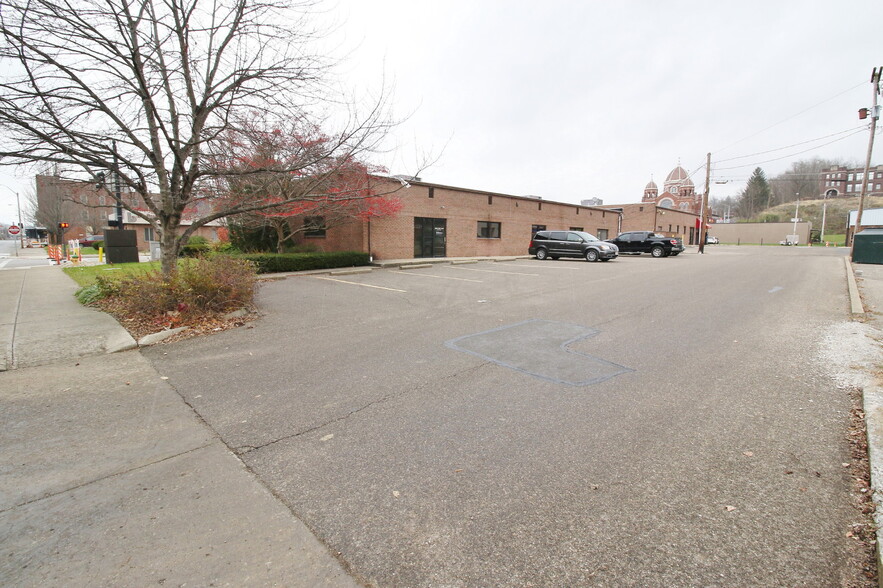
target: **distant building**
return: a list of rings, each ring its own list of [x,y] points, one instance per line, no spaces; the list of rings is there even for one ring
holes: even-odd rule
[[[65,240],[82,239],[89,235],[102,234],[108,227],[108,221],[116,217],[116,201],[113,195],[105,186],[97,187],[94,182],[74,181],[51,175],[36,175],[37,214],[48,222],[64,221],[70,224],[64,235]],[[138,248],[143,251],[149,249],[149,242],[158,240],[158,235],[153,226],[146,220],[124,209],[123,214],[123,229],[136,230]],[[147,209],[142,199],[135,192],[123,191],[120,195],[122,201],[134,208],[147,214]],[[221,223],[213,220],[205,226],[199,228],[194,234],[214,241],[218,238],[217,231]],[[191,224],[190,217],[196,213],[206,214],[208,205],[204,202],[198,202],[190,209],[185,210],[182,220],[182,230]]]
[[[662,208],[674,209],[695,214],[701,213],[702,200],[701,195],[696,193],[694,184],[685,169],[678,165],[668,175],[664,183],[662,193],[660,193],[657,185],[652,179],[645,187],[641,203],[653,203]]]
[[[864,176],[864,168],[848,168],[844,166],[836,166],[823,169],[819,174],[819,194],[824,195],[833,190],[831,197],[844,197],[860,195]],[[883,165],[869,168],[867,195],[872,196],[883,196]]]
[[[883,209],[877,208],[875,209],[864,209],[862,215],[861,230],[868,229],[883,229]],[[848,215],[847,223],[846,244],[851,244],[856,230],[855,226],[858,214],[858,210],[851,210]]]
[[[580,204],[583,206],[603,206],[603,199],[595,197],[595,198],[581,200]]]

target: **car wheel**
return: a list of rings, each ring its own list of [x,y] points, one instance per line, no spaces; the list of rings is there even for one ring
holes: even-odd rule
[[[594,249],[587,249],[585,253],[585,257],[588,262],[594,262],[598,260],[599,256],[598,251]]]
[[[546,250],[544,249],[538,249],[535,254],[537,259],[540,260],[544,260],[546,259],[548,255]]]
[[[665,255],[665,251],[663,247],[658,245],[651,248],[651,255],[656,258],[660,258],[664,256]]]

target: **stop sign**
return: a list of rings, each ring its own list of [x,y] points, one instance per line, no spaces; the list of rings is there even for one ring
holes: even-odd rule
[[[8,233],[11,235],[18,235],[20,231],[20,228],[16,225],[11,225],[8,229]]]

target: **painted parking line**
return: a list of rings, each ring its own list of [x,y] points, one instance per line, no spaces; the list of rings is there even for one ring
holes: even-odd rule
[[[562,269],[575,271],[579,271],[581,267],[576,267],[571,264],[567,266],[556,264],[551,264],[545,263],[533,265],[530,266],[526,265],[513,264],[509,263],[508,267],[528,268],[533,269]]]
[[[312,276],[316,279],[319,279],[337,282],[347,284],[365,287],[397,292],[405,293],[408,291],[399,289],[380,286],[360,283],[343,280],[328,277],[316,276]]]
[[[516,272],[512,272],[493,270],[486,270],[467,268],[456,266],[450,266],[451,269],[456,269],[465,271],[469,271],[489,273],[505,274],[514,275],[521,275],[526,276],[539,277],[539,274],[524,273]]]
[[[398,275],[412,276],[419,277],[427,277],[432,278],[449,280],[464,281],[476,283],[483,283],[483,280],[477,280],[464,278],[460,278],[445,276],[441,276],[416,272],[402,272]]]

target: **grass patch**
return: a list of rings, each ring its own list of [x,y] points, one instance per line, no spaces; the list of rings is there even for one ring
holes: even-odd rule
[[[63,271],[82,287],[88,286],[97,282],[99,276],[106,279],[115,280],[130,276],[154,272],[159,270],[161,266],[160,260],[150,262],[136,263],[108,264],[93,266],[64,267]]]

